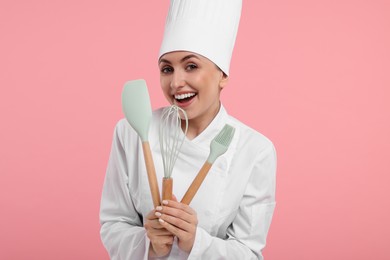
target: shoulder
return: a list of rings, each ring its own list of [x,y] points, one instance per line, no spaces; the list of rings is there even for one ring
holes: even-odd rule
[[[114,143],[123,147],[123,149],[127,150],[139,141],[139,138],[137,132],[136,132],[125,118],[121,118],[123,119],[118,120],[115,126],[113,137]]]
[[[129,133],[134,132],[135,134],[135,131],[128,122],[125,118],[123,118],[118,121],[117,122],[115,126],[115,134],[121,136],[126,133]]]
[[[236,128],[236,132],[238,130],[237,150],[245,151],[250,153],[253,155],[257,154],[261,154],[267,152],[275,153],[275,148],[273,142],[268,138],[264,135],[256,130],[243,123],[237,119],[229,115],[229,123]]]

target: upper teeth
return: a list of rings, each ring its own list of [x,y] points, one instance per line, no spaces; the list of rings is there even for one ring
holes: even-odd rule
[[[176,95],[175,96],[174,95],[175,99],[180,99],[178,100],[183,99],[194,96],[196,94],[194,93],[188,93],[184,94]]]

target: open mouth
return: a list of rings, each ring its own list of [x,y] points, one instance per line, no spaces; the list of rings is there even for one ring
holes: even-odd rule
[[[180,94],[174,95],[175,100],[180,103],[184,103],[189,101],[193,99],[197,94],[195,93],[187,93],[183,94]]]

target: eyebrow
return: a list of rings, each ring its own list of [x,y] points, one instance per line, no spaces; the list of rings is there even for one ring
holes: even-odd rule
[[[199,57],[198,56],[193,54],[190,54],[184,57],[180,60],[180,63],[182,63],[189,59],[194,58],[198,59],[199,61]],[[159,61],[159,63],[165,62],[164,63],[170,64],[172,63],[168,60],[161,58]]]

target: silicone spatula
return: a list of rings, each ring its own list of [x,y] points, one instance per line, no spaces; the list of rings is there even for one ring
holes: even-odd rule
[[[142,142],[142,145],[148,179],[154,207],[161,205],[160,200],[160,195],[156,175],[153,159],[148,139],[149,128],[152,117],[152,110],[147,86],[145,80],[140,79],[126,82],[122,92],[122,108],[126,118],[129,123],[138,134]]]

